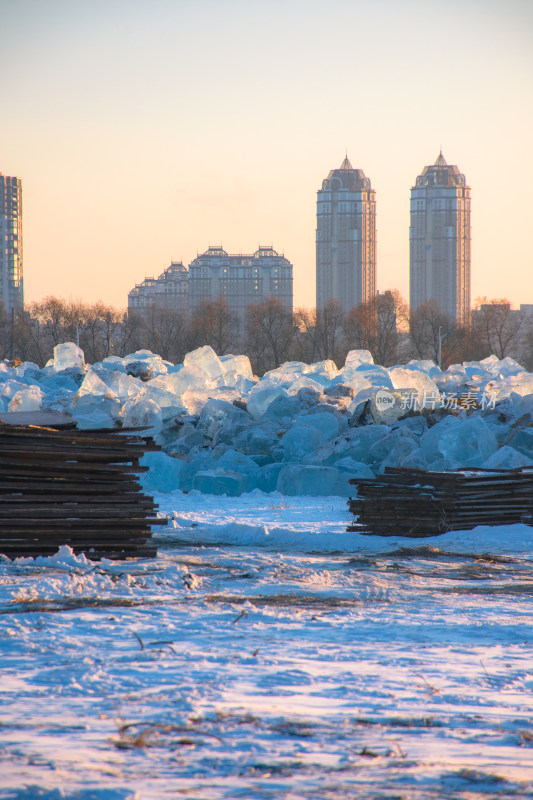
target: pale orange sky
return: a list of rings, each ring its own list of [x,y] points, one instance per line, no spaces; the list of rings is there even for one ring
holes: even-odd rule
[[[222,244],[229,252],[253,252],[259,244],[270,244],[294,263],[295,305],[315,305],[315,194],[329,170],[339,166],[347,150],[353,166],[363,169],[377,192],[378,251],[378,289],[397,288],[408,297],[409,190],[424,166],[435,161],[441,146],[447,162],[459,165],[472,189],[472,296],[509,297],[514,304],[533,303],[533,146],[533,3],[528,0],[383,0],[361,1],[255,0],[0,0],[0,172],[23,179],[25,297],[28,302],[50,294],[126,306],[128,289],[148,275],[158,276],[173,259],[187,263],[211,244]]]

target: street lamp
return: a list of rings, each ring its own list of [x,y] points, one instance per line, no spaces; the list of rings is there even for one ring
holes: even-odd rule
[[[445,333],[441,335],[441,326],[439,326],[438,331],[438,348],[437,361],[439,369],[441,369],[441,349],[442,341],[445,337],[454,332],[454,329],[450,329]]]

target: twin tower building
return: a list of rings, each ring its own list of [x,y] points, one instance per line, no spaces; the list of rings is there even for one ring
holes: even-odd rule
[[[411,190],[410,229],[410,306],[412,311],[433,300],[452,323],[459,325],[468,324],[470,311],[470,189],[456,166],[448,165],[441,152],[434,164],[423,169]],[[332,300],[338,302],[345,312],[372,299],[376,293],[376,195],[362,169],[354,169],[346,156],[339,168],[331,171],[318,192],[316,243],[316,307],[322,309]],[[219,246],[210,246],[207,251],[195,258],[187,268],[180,262],[174,262],[157,278],[147,278],[128,293],[128,310],[139,312],[155,307],[194,314],[202,302],[223,298],[243,326],[247,307],[273,297],[292,311],[293,305],[293,268],[289,260],[268,246],[261,246],[253,253],[232,255]]]
[[[470,311],[470,188],[456,166],[447,164],[441,152],[433,165],[425,167],[411,190],[410,215],[410,308],[415,310],[428,301],[435,300],[441,311],[461,326],[468,323]],[[316,304],[323,309],[330,300],[338,301],[345,311],[370,300],[376,293],[376,198],[369,179],[361,169],[353,169],[347,156],[339,168],[332,170],[324,181],[317,197],[316,262]]]

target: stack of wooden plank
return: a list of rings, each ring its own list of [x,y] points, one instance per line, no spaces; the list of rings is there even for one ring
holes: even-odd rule
[[[48,427],[0,424],[0,552],[12,558],[19,556],[51,555],[62,545],[70,545],[77,554],[83,552],[92,559],[156,556],[156,549],[150,542],[153,525],[165,524],[166,520],[157,518],[153,499],[142,492],[137,474],[147,470],[138,462],[145,451],[159,450],[152,439],[136,431],[52,429]]]
[[[348,530],[368,535],[399,536],[421,538],[439,535],[447,531],[470,529],[482,524],[495,525],[519,523],[533,524],[533,468],[506,470],[465,470],[445,472],[432,472],[420,469],[386,468],[385,473],[375,479],[353,479],[349,482],[357,486],[357,497],[349,499],[348,504],[355,520]]]

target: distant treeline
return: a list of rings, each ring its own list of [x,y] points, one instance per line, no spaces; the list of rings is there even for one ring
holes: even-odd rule
[[[508,300],[479,298],[469,327],[458,327],[431,302],[410,313],[406,302],[396,290],[381,293],[368,302],[345,312],[335,300],[322,309],[296,309],[292,314],[274,297],[248,307],[243,321],[239,320],[224,299],[202,302],[194,314],[188,315],[153,306],[141,312],[126,312],[101,303],[89,304],[52,297],[31,304],[10,319],[0,304],[0,357],[32,361],[43,367],[52,356],[55,345],[65,341],[78,342],[88,362],[93,363],[111,355],[122,356],[140,349],[148,349],[174,363],[180,363],[186,353],[200,346],[209,345],[220,355],[229,353],[249,355],[256,374],[260,375],[286,361],[314,362],[331,359],[341,367],[349,350],[365,349],[371,352],[375,362],[384,366],[405,363],[411,359],[430,359],[436,362],[440,351],[442,367],[458,362],[481,359],[493,353],[500,358],[510,355],[529,369],[533,368],[532,318],[524,312],[511,310]]]

